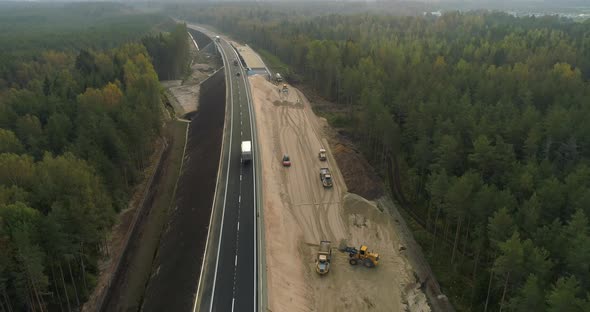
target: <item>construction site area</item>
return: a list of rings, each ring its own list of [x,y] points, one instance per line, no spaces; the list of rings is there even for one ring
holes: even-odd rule
[[[275,84],[260,75],[249,76],[258,129],[262,174],[266,264],[269,311],[431,311],[412,262],[405,255],[411,234],[398,225],[404,222],[398,214],[389,212],[395,209],[392,202],[385,197],[370,201],[349,192],[331,147],[338,145],[329,134],[330,129],[325,119],[319,118],[314,114],[306,97],[292,86],[281,83]]]

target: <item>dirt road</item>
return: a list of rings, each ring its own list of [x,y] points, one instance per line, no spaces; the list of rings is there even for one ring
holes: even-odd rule
[[[323,129],[325,125],[314,114],[304,96],[292,87],[287,94],[280,92],[279,88],[262,77],[254,76],[250,80],[258,128],[262,162],[263,190],[269,311],[429,311],[422,294],[414,289],[411,269],[404,258],[398,253],[399,241],[393,229],[395,222],[387,213],[379,210],[375,204],[353,194],[347,193],[347,188],[330,151],[327,162],[319,161],[317,153],[321,147],[328,148]],[[314,259],[319,240],[331,240],[336,248],[342,239],[357,247],[363,243],[381,254],[381,263],[376,269],[370,269],[349,265],[345,254],[334,251],[332,270],[325,276],[321,277],[314,272]],[[320,167],[329,167],[334,177],[334,188],[324,189],[318,176]],[[291,156],[292,166],[288,168],[282,166],[281,161],[283,153]]]

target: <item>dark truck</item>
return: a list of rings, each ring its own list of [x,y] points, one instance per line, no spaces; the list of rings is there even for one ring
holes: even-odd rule
[[[324,187],[331,187],[333,186],[332,177],[330,172],[328,168],[321,168],[320,171],[320,178]]]

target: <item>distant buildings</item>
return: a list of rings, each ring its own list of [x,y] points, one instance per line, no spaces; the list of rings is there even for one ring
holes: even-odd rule
[[[515,17],[528,17],[535,16],[533,17],[552,16],[556,16],[577,20],[590,19],[590,11],[586,12],[578,12],[574,13],[568,12],[569,13],[554,11],[539,12],[521,11],[505,11],[505,13],[509,14]],[[438,17],[442,16],[443,12],[440,10],[436,11],[428,12],[423,12],[423,16],[427,16]]]
[[[440,11],[427,12],[423,12],[424,17],[425,16],[429,15],[433,16],[438,17],[442,16],[442,12],[439,10]]]

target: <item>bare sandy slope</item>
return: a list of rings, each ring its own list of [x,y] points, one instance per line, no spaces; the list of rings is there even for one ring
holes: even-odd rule
[[[312,111],[308,102],[302,94],[291,87],[288,95],[280,94],[278,87],[258,75],[250,78],[257,122],[262,161],[263,189],[269,311],[429,311],[422,294],[414,290],[411,269],[404,258],[397,251],[400,243],[393,229],[395,220],[377,208],[375,204],[353,194],[349,194],[339,170],[330,152],[327,162],[320,162],[317,156],[320,147],[329,148],[323,134],[322,124]],[[347,240],[350,246],[365,244],[381,255],[380,265],[374,269],[348,265],[347,255],[336,250],[341,240]],[[334,248],[331,271],[325,276],[318,276],[314,270],[314,259],[319,240],[331,240]],[[319,178],[319,168],[329,166],[335,179],[333,189],[324,189]],[[284,168],[281,163],[283,153],[289,154],[293,165],[289,168]]]
[[[215,70],[207,64],[200,64],[196,63],[191,66],[191,75],[184,82],[181,80],[174,80],[162,81],[161,84],[166,88],[167,88],[171,95],[170,101],[174,108],[178,118],[190,112],[196,111],[198,107],[198,102],[200,87],[200,82],[207,79]]]

